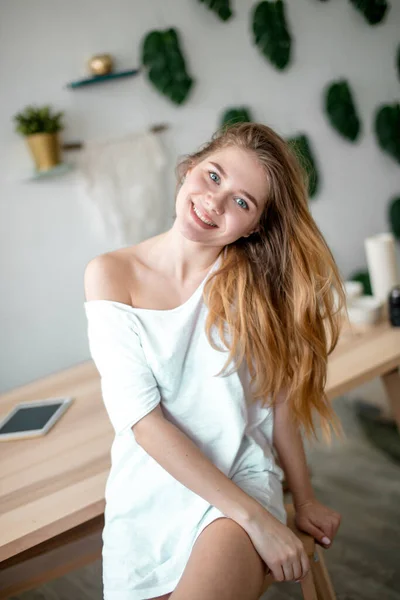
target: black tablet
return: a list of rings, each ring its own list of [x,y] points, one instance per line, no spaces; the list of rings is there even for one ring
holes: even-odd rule
[[[64,398],[64,397],[21,403],[16,405],[0,423],[0,441],[11,440],[35,437],[45,435],[58,420],[71,404],[73,398]]]

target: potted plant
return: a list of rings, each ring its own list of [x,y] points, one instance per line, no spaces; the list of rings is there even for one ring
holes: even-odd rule
[[[16,131],[26,137],[29,149],[34,159],[36,167],[38,171],[46,171],[61,163],[61,147],[59,137],[59,133],[63,128],[61,121],[64,113],[60,112],[56,113],[51,111],[50,106],[39,107],[31,106],[27,106],[23,111],[14,115],[13,119],[16,123]]]

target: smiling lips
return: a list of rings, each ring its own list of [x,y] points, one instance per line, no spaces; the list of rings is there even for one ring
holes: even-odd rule
[[[216,227],[218,226],[212,221],[207,213],[203,212],[202,212],[192,203],[193,209],[195,213],[202,221],[208,225]]]

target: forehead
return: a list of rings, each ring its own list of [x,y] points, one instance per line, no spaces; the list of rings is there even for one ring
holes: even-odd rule
[[[214,162],[221,166],[225,173],[229,183],[236,189],[242,189],[251,194],[259,201],[265,199],[267,192],[267,179],[265,171],[254,153],[234,146],[230,146],[211,154],[199,164],[205,165]]]

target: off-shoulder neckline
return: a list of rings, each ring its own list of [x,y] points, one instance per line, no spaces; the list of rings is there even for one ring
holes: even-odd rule
[[[220,256],[217,259],[214,263],[203,280],[193,293],[183,304],[171,309],[151,309],[136,307],[128,304],[113,300],[108,300],[104,299],[85,301],[84,303],[84,307],[106,305],[115,305],[134,313],[146,313],[169,314],[179,311],[192,303],[202,289],[211,273],[219,262]]]

